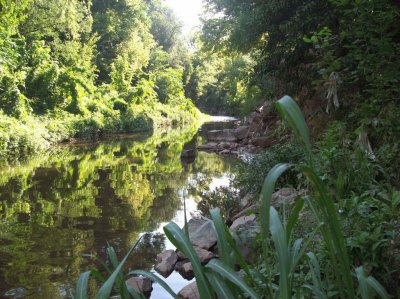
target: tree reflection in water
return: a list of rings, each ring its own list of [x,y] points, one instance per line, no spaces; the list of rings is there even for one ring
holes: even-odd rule
[[[200,152],[193,164],[182,165],[180,154],[185,144],[190,144],[198,129],[194,128],[155,131],[150,137],[137,136],[115,141],[111,140],[101,143],[70,146],[59,146],[46,153],[34,157],[17,165],[7,165],[0,168],[0,297],[9,289],[20,287],[26,288],[30,298],[64,298],[73,286],[80,272],[95,265],[94,261],[84,256],[90,254],[95,254],[104,259],[107,242],[122,256],[143,232],[156,231],[161,223],[170,221],[181,206],[181,190],[185,189],[194,197],[201,193],[200,186],[193,184],[202,177],[212,178],[231,171],[231,160]],[[134,257],[127,262],[127,267],[134,268],[151,269],[156,254],[164,248],[164,236],[156,234],[147,234]]]

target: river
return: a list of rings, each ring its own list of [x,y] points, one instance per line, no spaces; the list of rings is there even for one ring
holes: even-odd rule
[[[204,133],[209,129],[223,126],[215,123],[203,125],[199,133],[196,128],[158,130],[151,134],[123,135],[101,142],[57,146],[44,153],[38,154],[23,162],[0,166],[0,297],[11,295],[29,298],[69,298],[80,273],[100,264],[88,256],[96,255],[99,260],[106,260],[106,244],[112,245],[121,258],[142,234],[146,234],[142,243],[126,264],[126,268],[151,270],[157,253],[172,246],[162,233],[162,227],[171,220],[183,225],[183,199],[186,201],[188,216],[195,211],[202,194],[218,186],[227,184],[236,164],[240,162],[233,158],[198,152],[194,161],[181,161],[181,152],[204,142]],[[188,282],[173,274],[168,281],[176,291]],[[163,292],[156,285],[152,298],[157,299],[163,297]]]

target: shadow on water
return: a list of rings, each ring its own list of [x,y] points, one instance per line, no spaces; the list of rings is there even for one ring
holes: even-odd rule
[[[100,259],[105,259],[105,247],[109,242],[122,257],[141,234],[148,232],[141,247],[127,263],[128,268],[151,269],[157,253],[170,246],[162,234],[162,225],[170,220],[181,221],[183,195],[189,200],[189,205],[194,211],[201,189],[196,182],[207,176],[209,183],[227,178],[232,172],[232,167],[237,161],[233,159],[199,152],[191,164],[181,160],[181,151],[185,148],[193,148],[203,140],[202,134],[197,134],[197,127],[154,132],[152,136],[135,136],[93,144],[82,144],[71,146],[60,146],[17,165],[4,166],[0,167],[0,298],[6,294],[31,298],[67,298],[80,272],[95,266],[94,262],[87,258],[88,254],[97,254]]]

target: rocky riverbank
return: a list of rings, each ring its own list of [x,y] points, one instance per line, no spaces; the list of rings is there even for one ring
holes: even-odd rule
[[[260,152],[264,149],[269,147],[278,141],[275,135],[275,130],[279,125],[279,120],[271,103],[266,103],[258,109],[257,109],[249,116],[238,122],[236,128],[232,129],[215,130],[209,131],[207,135],[208,143],[198,146],[197,149],[203,151],[212,152],[223,155],[234,155],[239,157],[245,154],[255,154]]]
[[[241,201],[241,212],[240,212],[225,222],[230,223],[229,228],[232,234],[236,236],[235,240],[246,262],[251,263],[253,259],[252,253],[253,253],[255,237],[259,230],[258,220],[260,207],[255,195],[251,194],[247,194]],[[179,297],[187,299],[198,299],[200,298],[195,281],[191,281],[194,277],[193,268],[191,262],[182,252],[173,250],[166,250],[157,255],[157,262],[154,268],[159,274],[166,278],[174,271],[178,272],[182,277],[190,282],[178,293]],[[207,264],[210,260],[219,257],[217,238],[212,222],[206,218],[200,217],[191,219],[188,223],[189,239],[200,261],[203,265]],[[307,190],[297,190],[290,188],[283,188],[272,194],[271,204],[276,207],[293,202],[300,196],[304,195]],[[126,283],[137,291],[142,292],[149,298],[152,288],[152,284],[151,280],[144,278],[137,277],[128,279]]]

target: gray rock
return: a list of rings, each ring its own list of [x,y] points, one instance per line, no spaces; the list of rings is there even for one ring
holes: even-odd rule
[[[276,141],[276,140],[274,137],[270,136],[259,136],[261,137],[256,137],[251,140],[253,141],[251,141],[253,145],[265,148],[272,146]]]
[[[241,253],[247,263],[253,263],[255,258],[258,258],[254,254],[254,246],[255,240],[259,232],[259,226],[256,221],[243,221],[241,224],[231,229],[232,234],[236,235],[235,239]],[[244,216],[252,218],[254,217],[248,216]]]
[[[242,208],[246,207],[252,202],[255,197],[256,196],[252,193],[247,193],[245,196],[240,199],[240,204]]]
[[[196,282],[192,282],[183,288],[178,294],[178,296],[184,299],[200,299],[200,297]]]
[[[186,260],[187,258],[184,254],[183,252],[179,251],[177,251],[178,260],[181,261],[182,260]]]
[[[209,143],[202,145],[197,146],[198,151],[199,150],[208,151],[215,151],[219,150],[219,146],[218,143],[213,142],[209,142]]]
[[[181,276],[185,279],[190,280],[194,278],[194,274],[192,264],[191,262],[185,262],[187,263],[183,263],[183,264],[179,271],[178,271]]]
[[[216,256],[211,252],[202,248],[195,246],[193,246],[194,249],[199,259],[202,264],[205,264],[210,260]],[[179,259],[182,260],[187,260],[187,258],[182,252],[178,251],[177,254]]]
[[[223,130],[213,130],[209,131],[207,137],[208,137],[208,141],[230,141],[232,142],[237,141],[237,137],[235,135],[235,130],[231,129],[225,129]]]
[[[238,218],[234,221],[230,227],[230,229],[234,230],[238,228],[240,226],[242,226],[255,221],[256,219],[256,215],[254,214],[252,214],[248,216],[242,216]]]
[[[218,153],[221,155],[229,155],[230,154],[230,150],[229,149],[225,149],[220,152]]]
[[[243,216],[249,215],[252,214],[258,213],[260,206],[257,204],[253,204],[255,205],[252,205],[247,208],[246,208],[234,216],[233,216],[231,220],[234,221],[239,218]]]
[[[172,272],[174,269],[175,265],[178,260],[178,256],[174,250],[167,250],[157,255],[157,264],[155,268],[156,271],[164,277],[168,277]]]
[[[27,291],[25,288],[19,287],[18,288],[12,289],[6,292],[4,295],[6,297],[18,298],[22,298],[26,296],[28,292]]]
[[[192,244],[198,247],[208,250],[217,242],[217,238],[211,221],[202,219],[192,219],[188,222],[189,238]]]
[[[298,190],[291,188],[283,188],[272,194],[271,203],[274,207],[278,207],[282,205],[289,204],[293,203],[299,197],[305,194],[306,190],[304,189]]]
[[[147,297],[145,298],[149,298],[153,288],[152,287],[152,280],[148,279],[150,278],[140,277],[132,277],[125,281],[128,288],[133,288],[136,292],[141,293],[142,293]]]
[[[189,260],[187,259],[183,260],[179,260],[175,265],[174,270],[180,272],[182,268],[185,263],[189,262]]]
[[[234,133],[236,137],[238,140],[242,140],[246,138],[248,134],[250,127],[251,126],[238,126],[234,131]]]

